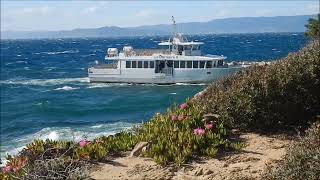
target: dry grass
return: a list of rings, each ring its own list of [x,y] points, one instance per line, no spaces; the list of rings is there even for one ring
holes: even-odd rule
[[[311,126],[311,128],[306,131],[306,135],[299,141],[291,145],[283,161],[275,167],[267,171],[264,176],[265,179],[293,179],[300,180],[304,179],[315,180],[319,179],[320,175],[320,120]]]

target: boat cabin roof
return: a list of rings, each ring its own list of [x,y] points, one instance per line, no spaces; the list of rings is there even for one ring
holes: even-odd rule
[[[201,45],[205,43],[201,42],[196,42],[190,41],[192,42],[175,42],[177,43],[169,42],[164,42],[158,43],[158,45],[167,46],[176,45],[180,45],[184,46],[189,45]]]

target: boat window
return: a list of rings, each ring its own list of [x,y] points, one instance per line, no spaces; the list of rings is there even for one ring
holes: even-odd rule
[[[171,60],[169,60],[166,62],[167,66],[168,67],[173,67],[173,61]]]
[[[186,67],[185,62],[186,61],[180,61],[180,68],[185,68]]]
[[[144,68],[148,68],[149,61],[144,61]]]
[[[193,61],[193,68],[198,68],[198,63],[200,62],[196,61]]]
[[[191,50],[191,46],[190,45],[186,45],[185,47],[184,45],[184,50]]]
[[[213,61],[213,67],[216,67],[216,61]]]
[[[182,55],[183,47],[184,46],[179,45],[178,48],[178,55]]]
[[[223,66],[223,60],[219,60],[218,62],[218,66]]]
[[[192,61],[187,61],[187,68],[192,68]]]
[[[179,68],[179,61],[174,61],[174,68]]]
[[[154,68],[154,61],[150,61],[150,68]]]
[[[200,68],[204,68],[205,66],[205,61],[200,61]]]
[[[138,61],[138,68],[142,68],[142,61]]]
[[[212,61],[207,61],[206,66],[206,68],[212,68]]]
[[[131,61],[126,61],[126,68],[131,68]]]
[[[136,61],[132,61],[132,68],[136,68]]]

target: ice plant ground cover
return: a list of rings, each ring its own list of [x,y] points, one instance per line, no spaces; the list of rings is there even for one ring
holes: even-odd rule
[[[178,166],[187,162],[196,156],[215,157],[218,151],[233,150],[239,149],[244,145],[240,142],[230,141],[231,128],[238,128],[246,130],[267,132],[271,130],[280,130],[299,127],[307,127],[315,115],[320,114],[320,67],[319,42],[315,41],[300,51],[270,65],[251,67],[244,71],[228,77],[210,85],[201,96],[188,100],[183,105],[170,107],[165,113],[156,115],[147,122],[128,131],[119,133],[113,136],[103,136],[90,141],[84,139],[79,142],[53,141],[36,140],[28,145],[15,157],[8,157],[8,162],[0,174],[1,179],[23,178],[28,179],[62,178],[83,177],[82,170],[87,164],[107,160],[109,156],[130,150],[139,142],[150,142],[148,148],[143,152],[144,156],[153,158],[155,162],[164,165],[173,163]],[[217,114],[216,118],[205,118],[206,114]]]

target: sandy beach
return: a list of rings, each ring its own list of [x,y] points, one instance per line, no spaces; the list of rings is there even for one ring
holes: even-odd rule
[[[114,159],[107,163],[101,163],[90,175],[92,179],[100,180],[107,179],[188,179],[249,179],[261,179],[261,173],[268,167],[272,166],[284,156],[286,148],[290,142],[290,140],[284,138],[264,136],[252,133],[247,133],[240,136],[244,141],[248,145],[238,153],[222,155],[216,159],[214,158],[203,158],[195,160],[178,168],[173,166],[163,167],[159,166],[149,158],[137,157],[129,157],[129,153],[124,157],[119,157]]]

